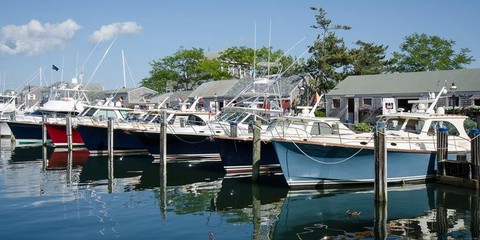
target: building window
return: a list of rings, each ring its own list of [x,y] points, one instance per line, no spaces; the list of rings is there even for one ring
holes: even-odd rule
[[[370,98],[364,98],[363,100],[363,104],[366,105],[372,106],[372,99]]]
[[[340,108],[340,99],[332,99],[332,107],[333,109],[337,109]]]

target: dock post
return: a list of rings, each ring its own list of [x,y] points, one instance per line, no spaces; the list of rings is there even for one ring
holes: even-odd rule
[[[70,149],[67,153],[67,163],[66,176],[67,184],[71,184],[72,183],[72,179],[73,161],[73,153]]]
[[[66,126],[67,148],[70,153],[73,149],[72,145],[72,128],[71,115],[67,115],[66,118]]]
[[[472,168],[471,173],[472,179],[479,180],[480,180],[480,166],[479,168],[480,162],[480,130],[478,129],[472,129],[469,134],[471,139],[471,162]]]
[[[42,117],[42,155],[43,165],[42,163],[43,169],[45,172],[48,166],[48,162],[47,155],[48,151],[46,143],[47,139],[47,132],[45,124],[46,120],[46,116],[44,114]],[[12,141],[13,143],[13,139],[12,137]],[[12,135],[13,137],[13,134]]]
[[[442,127],[437,129],[437,153],[436,151],[437,159],[437,175],[444,176],[446,175],[445,162],[447,160],[448,152],[448,129],[444,127]]]
[[[388,235],[387,226],[388,213],[387,212],[387,203],[385,202],[379,201],[375,201],[375,209],[374,214],[375,218],[374,225],[374,233],[375,239],[387,239]]]
[[[114,129],[113,118],[108,118],[108,169],[108,192],[111,193],[113,192],[113,188],[114,170]]]
[[[42,115],[42,146],[46,146],[47,142],[47,132],[46,125],[47,117],[46,115]]]
[[[160,174],[160,211],[162,214],[162,218],[166,220],[167,213],[166,215],[167,209],[167,193],[166,195],[167,187],[167,165],[166,161],[167,157],[167,151],[166,147],[167,141],[167,115],[166,111],[163,111],[161,116],[159,134],[160,134],[159,143],[159,154],[160,160],[159,158]]]
[[[162,113],[162,116],[160,124],[160,138],[159,142],[160,146],[159,151],[160,162],[160,166],[165,165],[166,167],[167,151],[167,147],[166,149],[167,143],[167,126],[166,122],[167,114],[164,110]]]
[[[114,154],[114,129],[113,118],[108,118],[108,137],[107,135],[108,142],[107,146],[108,148],[108,156],[113,156]]]
[[[254,181],[258,181],[259,174],[260,170],[260,166],[261,148],[261,120],[256,120],[254,121],[253,132],[253,144],[252,165],[252,180]]]
[[[374,137],[375,143],[374,149],[375,161],[375,176],[374,183],[375,201],[383,202],[387,202],[388,199],[387,194],[387,152],[385,142],[385,121],[377,121],[376,128]]]

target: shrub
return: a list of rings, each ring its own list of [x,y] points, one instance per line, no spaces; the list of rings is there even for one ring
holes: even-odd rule
[[[373,126],[369,123],[365,122],[361,122],[354,126],[355,131],[364,132],[370,132],[373,128]]]

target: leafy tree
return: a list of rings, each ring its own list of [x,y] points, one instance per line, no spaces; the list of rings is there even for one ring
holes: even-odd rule
[[[360,47],[350,50],[351,60],[351,70],[349,71],[349,75],[361,75],[378,74],[383,73],[389,70],[391,66],[392,62],[391,60],[385,60],[387,47],[385,47],[382,45],[375,45],[372,43],[367,43],[359,40],[355,43]]]
[[[290,56],[286,56],[282,50],[272,50],[272,48],[264,47],[256,50],[245,46],[239,47],[231,47],[221,52],[220,55],[219,60],[230,64],[234,63],[242,66],[244,70],[253,70],[254,61],[256,65],[255,70],[257,76],[263,76],[276,74],[289,75],[300,72],[302,68],[300,66],[304,63],[300,60],[296,61]]]
[[[458,54],[453,50],[456,41],[443,39],[437,36],[431,36],[415,33],[405,38],[405,42],[400,45],[400,52],[393,52],[393,59],[395,63],[393,70],[400,72],[407,72],[430,71],[443,70],[462,69],[464,65],[467,65],[476,60],[467,55],[471,50],[467,48],[461,48]]]
[[[152,69],[150,72],[150,76],[142,80],[142,85],[161,92],[168,86],[172,86],[174,90],[185,89],[191,89],[200,84],[200,81],[210,79],[217,80],[222,79],[226,79],[231,77],[225,69],[219,60],[211,59],[206,59],[203,49],[199,48],[186,49],[180,48],[176,53],[151,63]]]
[[[311,26],[312,28],[320,30],[320,34],[318,34],[316,39],[312,46],[310,46],[309,51],[312,55],[310,59],[307,60],[308,69],[313,73],[316,80],[314,83],[314,91],[327,92],[331,89],[333,89],[336,84],[347,76],[348,72],[348,67],[350,63],[350,57],[349,52],[344,43],[343,39],[336,36],[335,31],[340,30],[348,30],[352,28],[345,25],[332,24],[332,21],[326,18],[326,13],[323,8],[319,8],[311,7],[311,10],[316,11],[316,24]]]

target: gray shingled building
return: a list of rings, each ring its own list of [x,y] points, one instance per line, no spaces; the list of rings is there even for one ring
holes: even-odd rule
[[[388,98],[393,100],[397,108],[402,108],[406,111],[410,110],[412,106],[407,100],[414,100],[425,99],[432,93],[436,94],[445,86],[448,91],[445,97],[440,98],[437,106],[443,106],[447,109],[458,107],[463,107],[473,105],[480,106],[480,69],[462,69],[455,70],[386,74],[372,75],[350,76],[343,80],[332,90],[326,94],[326,108],[327,116],[341,118],[344,122],[358,123],[364,121],[374,121],[376,115],[382,113],[383,100]]]

